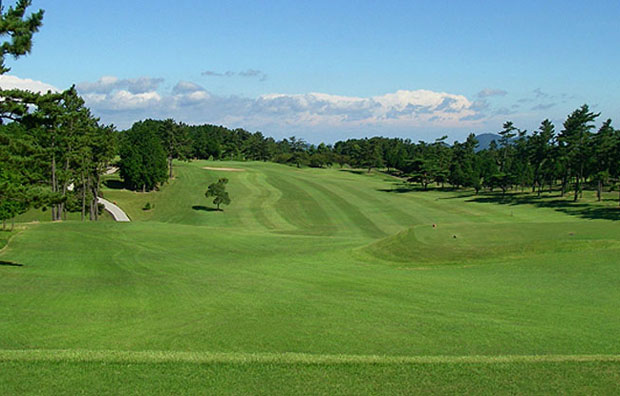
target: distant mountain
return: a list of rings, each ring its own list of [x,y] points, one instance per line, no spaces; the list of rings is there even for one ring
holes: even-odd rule
[[[491,133],[486,133],[482,134],[476,135],[476,139],[478,140],[479,144],[477,148],[476,147],[476,151],[479,151],[484,150],[488,148],[492,141],[496,141],[497,144],[499,144],[499,140],[501,137],[500,135]]]

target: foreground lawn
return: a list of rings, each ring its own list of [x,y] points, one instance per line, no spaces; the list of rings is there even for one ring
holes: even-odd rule
[[[614,216],[612,202],[586,208],[474,197],[460,193],[402,191],[396,180],[387,176],[339,170],[296,169],[268,163],[196,163],[176,165],[176,178],[160,192],[144,194],[109,188],[104,195],[127,211],[133,224],[68,222],[28,224],[28,230],[13,236],[0,259],[22,266],[0,266],[0,393],[71,393],[77,389],[92,393],[169,393],[173,392],[264,393],[371,393],[452,392],[617,393],[619,380],[620,330],[620,227],[608,216]],[[208,183],[226,176],[233,204],[217,213],[203,196]],[[206,165],[242,168],[244,172],[205,171]],[[184,353],[231,357],[226,359],[188,358]],[[149,211],[141,210],[147,201],[155,207]],[[290,360],[290,353],[301,353],[303,358]]]

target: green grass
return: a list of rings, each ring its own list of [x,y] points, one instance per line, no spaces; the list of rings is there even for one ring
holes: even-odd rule
[[[377,173],[292,168],[268,163],[177,163],[176,178],[158,192],[136,193],[120,189],[105,189],[105,197],[125,209],[134,222],[128,224],[67,222],[28,224],[28,230],[13,236],[0,259],[24,266],[0,266],[0,393],[154,393],[312,393],[535,393],[617,393],[620,374],[618,362],[620,325],[620,227],[613,221],[615,202],[576,204],[551,196],[537,201],[522,193],[499,199],[497,195],[474,196],[460,192],[404,192],[396,179]],[[233,203],[218,213],[204,196],[207,184],[226,176]],[[242,167],[244,172],[209,171],[204,166]],[[148,201],[155,209],[142,211]]]

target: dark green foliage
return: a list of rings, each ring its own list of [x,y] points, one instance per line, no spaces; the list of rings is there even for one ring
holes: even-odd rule
[[[226,185],[228,182],[228,178],[220,178],[218,181],[209,185],[205,195],[207,198],[212,197],[216,198],[212,202],[217,206],[217,210],[220,210],[220,205],[230,205],[231,200],[227,191],[226,193]]]
[[[26,12],[32,1],[30,0],[18,0],[15,6],[11,6],[5,11],[1,9],[0,22],[0,36],[11,38],[0,45],[0,74],[3,74],[11,70],[5,64],[5,58],[7,54],[16,57],[27,54],[31,51],[33,34],[37,32],[42,24],[44,10],[39,10],[25,18]]]
[[[147,202],[142,209],[142,210],[147,211],[151,210],[153,207],[150,202]]]
[[[581,193],[585,175],[584,173],[591,157],[591,147],[590,143],[591,135],[591,131],[594,127],[593,121],[600,115],[590,112],[588,105],[584,105],[570,114],[564,124],[564,128],[558,138],[559,143],[565,165],[565,181],[570,177],[574,177],[574,199],[576,202]]]
[[[167,155],[168,163],[169,178],[173,178],[173,159],[188,160],[191,155],[191,143],[189,139],[189,134],[187,128],[184,124],[177,124],[173,119],[168,119],[162,122],[156,121],[151,121],[159,124],[158,130],[162,145]]]
[[[150,191],[168,179],[168,171],[167,156],[160,139],[159,134],[159,124],[151,120],[144,121],[135,123],[132,128],[122,134],[120,146],[120,157],[121,155],[120,168],[121,176],[129,188],[136,190],[146,191]]]
[[[115,134],[112,127],[100,127],[97,120],[84,105],[84,101],[77,95],[76,88],[72,87],[66,91],[59,93],[38,94],[25,91],[13,90],[0,92],[3,100],[0,118],[14,121],[1,126],[0,139],[3,143],[1,163],[5,176],[5,181],[16,180],[20,187],[18,194],[15,189],[5,187],[5,197],[10,190],[11,199],[19,199],[21,205],[11,206],[12,210],[4,211],[5,215],[13,216],[18,211],[26,210],[31,207],[49,207],[53,221],[65,219],[67,211],[81,211],[84,219],[87,206],[92,221],[98,218],[97,201],[100,182],[100,176],[107,168],[108,163],[114,155]]]

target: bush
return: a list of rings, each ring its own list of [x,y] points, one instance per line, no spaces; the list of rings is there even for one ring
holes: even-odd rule
[[[147,211],[152,209],[154,207],[149,203],[151,202],[147,202],[142,209],[142,210]]]

